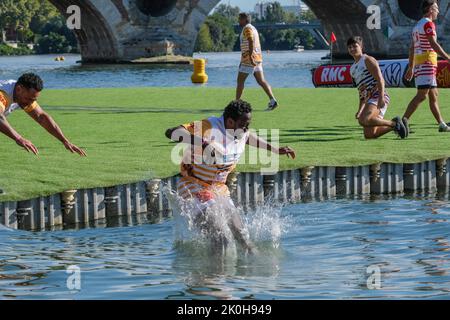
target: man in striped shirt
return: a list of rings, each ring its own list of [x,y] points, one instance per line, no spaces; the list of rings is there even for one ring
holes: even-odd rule
[[[295,151],[288,147],[275,147],[249,131],[252,109],[250,104],[241,100],[234,100],[226,107],[221,117],[211,117],[207,119],[186,124],[166,130],[166,137],[176,142],[188,143],[192,148],[187,148],[184,154],[180,170],[182,176],[177,186],[178,194],[184,199],[191,199],[199,210],[196,214],[200,221],[198,225],[205,225],[202,219],[206,214],[206,209],[214,205],[219,197],[228,200],[230,214],[229,221],[230,229],[236,239],[246,249],[252,251],[253,247],[242,235],[242,224],[231,199],[229,190],[226,184],[228,176],[235,168],[245,150],[247,144],[258,148],[267,150],[277,154],[295,158]]]
[[[406,79],[410,81],[414,77],[418,91],[416,95],[410,103],[404,115],[405,118],[409,119],[419,106],[428,96],[430,108],[435,118],[439,125],[439,132],[450,132],[449,124],[444,121],[439,107],[437,83],[436,77],[438,60],[438,55],[450,61],[450,57],[439,44],[437,41],[436,27],[433,21],[437,20],[439,13],[439,7],[436,0],[425,0],[423,3],[423,18],[418,22],[413,31],[413,40],[410,48],[409,59],[409,68],[406,75]]]
[[[243,92],[246,80],[249,74],[253,74],[258,84],[264,89],[270,100],[268,106],[267,111],[271,111],[278,107],[278,103],[274,96],[272,89],[268,82],[265,79],[262,65],[263,61],[259,35],[257,30],[251,23],[251,16],[246,13],[240,13],[239,18],[239,24],[243,29],[243,30],[240,36],[241,56],[241,61],[238,74],[236,94],[236,100],[241,99]]]

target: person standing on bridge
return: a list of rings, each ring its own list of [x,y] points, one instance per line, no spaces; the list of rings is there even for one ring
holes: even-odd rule
[[[404,115],[408,120],[419,106],[428,96],[430,108],[439,126],[439,132],[450,132],[449,124],[444,121],[439,106],[438,99],[437,78],[436,80],[438,61],[438,55],[450,61],[450,56],[444,50],[437,41],[436,27],[433,21],[438,19],[439,11],[439,7],[436,0],[425,0],[423,3],[423,18],[418,22],[413,31],[413,40],[410,48],[409,57],[409,68],[405,77],[408,81],[412,80],[414,74],[416,86],[418,90],[416,95],[410,103]]]
[[[13,80],[0,80],[0,132],[4,134],[13,140],[27,151],[37,155],[39,150],[34,146],[32,142],[22,137],[8,122],[6,117],[15,110],[22,109],[41,126],[45,129],[52,135],[64,144],[65,148],[71,152],[76,153],[82,156],[86,156],[85,151],[70,142],[64,135],[62,131],[50,115],[49,115],[37,104],[37,99],[43,89],[43,82],[40,77],[32,73],[28,73],[22,75],[17,81]]]
[[[241,52],[242,52],[237,81],[236,100],[240,100],[242,96],[245,85],[245,81],[250,73],[253,74],[257,82],[264,90],[270,99],[268,106],[267,111],[271,111],[278,107],[278,103],[274,96],[272,89],[268,82],[265,80],[262,63],[263,61],[259,35],[257,30],[251,23],[251,16],[246,13],[239,13],[239,24],[243,29],[243,30],[240,36],[240,40]]]

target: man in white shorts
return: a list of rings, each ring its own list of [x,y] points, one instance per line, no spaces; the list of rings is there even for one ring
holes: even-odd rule
[[[259,35],[257,30],[251,23],[251,16],[246,13],[241,13],[239,16],[239,23],[243,30],[240,37],[240,43],[242,55],[241,56],[241,62],[239,68],[239,72],[237,81],[236,100],[240,100],[242,96],[246,80],[249,74],[253,74],[259,85],[264,89],[270,100],[267,111],[271,111],[278,107],[278,103],[274,96],[272,89],[268,82],[265,80],[262,62],[263,62],[260,41]]]
[[[406,119],[401,119],[397,116],[391,121],[383,119],[391,99],[385,88],[385,83],[377,60],[363,52],[363,38],[356,36],[349,39],[347,43],[349,54],[353,57],[355,61],[351,68],[351,75],[359,92],[359,107],[356,116],[360,125],[364,128],[364,137],[367,139],[376,139],[389,132],[393,131],[399,135],[403,140],[409,135]]]
[[[439,106],[436,73],[437,75],[438,55],[450,61],[450,57],[442,48],[437,41],[436,27],[433,21],[437,19],[439,14],[439,7],[436,0],[425,0],[422,7],[424,15],[422,19],[418,22],[413,31],[413,40],[410,48],[409,61],[409,68],[406,75],[406,79],[410,81],[414,76],[416,85],[418,90],[416,95],[410,103],[404,115],[405,118],[409,119],[419,106],[422,103],[429,97],[429,101],[430,109],[439,125],[439,132],[450,132],[449,124],[444,121]]]

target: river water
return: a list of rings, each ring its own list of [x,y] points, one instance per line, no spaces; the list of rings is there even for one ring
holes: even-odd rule
[[[37,72],[44,80],[47,88],[57,89],[66,88],[126,87],[140,87],[151,86],[164,87],[193,86],[190,79],[192,72],[192,66],[186,65],[159,66],[151,65],[82,65],[76,62],[82,58],[78,55],[66,55],[63,62],[54,61],[55,55],[36,55],[34,56],[0,57],[0,80],[17,79],[23,72]],[[265,53],[265,61],[264,66],[266,78],[274,87],[283,88],[304,88],[313,87],[310,70],[325,61],[320,59],[326,55],[328,51],[308,51],[300,52],[286,51]],[[208,62],[206,71],[209,77],[207,86],[218,87],[235,87],[238,66],[240,61],[240,54],[236,52],[229,53],[214,53],[196,54],[195,57],[206,58]],[[248,86],[258,86],[252,76],[248,81]]]
[[[212,255],[196,245],[174,246],[174,219],[164,219],[155,223],[145,223],[132,226],[31,233],[23,231],[0,230],[0,299],[181,299],[288,299],[309,298],[313,299],[344,298],[370,299],[375,298],[428,298],[437,299],[450,298],[450,203],[430,198],[423,200],[407,199],[343,200],[294,204],[282,208],[272,207],[260,208],[258,212],[248,212],[250,233],[258,237],[259,254],[255,256],[227,253]],[[80,287],[74,286],[67,269],[80,275]]]

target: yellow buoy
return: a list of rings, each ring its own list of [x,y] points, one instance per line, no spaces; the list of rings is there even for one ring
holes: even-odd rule
[[[208,80],[208,76],[205,71],[206,62],[205,59],[195,59],[194,62],[194,72],[192,75],[191,79],[193,83],[206,83]]]

